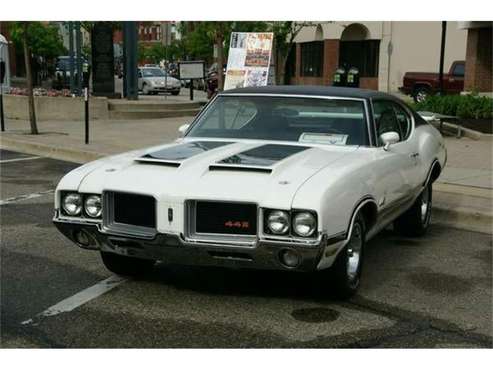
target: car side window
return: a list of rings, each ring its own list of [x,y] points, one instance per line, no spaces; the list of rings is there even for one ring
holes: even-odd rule
[[[391,101],[385,100],[378,100],[373,102],[373,111],[376,128],[378,144],[380,146],[384,145],[380,140],[380,136],[384,133],[393,131],[398,133],[401,141],[405,138],[405,133],[403,133],[394,106],[396,104]]]
[[[397,119],[400,129],[401,141],[405,140],[409,137],[411,130],[412,126],[411,122],[411,118],[408,113],[401,105],[394,103],[393,104]]]
[[[462,63],[456,63],[452,72],[452,75],[456,77],[464,77],[465,65]]]

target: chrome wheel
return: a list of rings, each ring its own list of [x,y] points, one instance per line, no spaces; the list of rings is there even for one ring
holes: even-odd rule
[[[348,278],[350,282],[357,280],[361,259],[361,255],[363,243],[363,234],[361,225],[358,223],[354,223],[351,237],[347,247],[347,264],[346,269]]]
[[[416,101],[418,102],[422,102],[427,98],[428,94],[425,90],[421,90],[416,93]]]
[[[421,221],[424,227],[428,224],[430,217],[430,189],[428,186],[423,192],[421,196],[421,205],[420,209],[421,213]]]

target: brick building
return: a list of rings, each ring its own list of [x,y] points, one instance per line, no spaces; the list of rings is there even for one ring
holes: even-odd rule
[[[482,93],[490,93],[493,91],[492,70],[492,43],[492,22],[460,22],[460,27],[467,30],[467,38],[466,59],[465,72],[464,91],[476,91]]]
[[[287,71],[291,84],[304,84],[327,85],[331,83],[336,67],[345,64],[357,67],[360,72],[360,87],[365,88],[394,92],[401,86],[404,73],[411,71],[421,71],[438,72],[440,54],[441,22],[420,22],[386,21],[380,22],[372,21],[370,22],[322,22],[317,25],[304,27],[295,40],[296,46],[290,54]],[[454,60],[465,60],[466,52],[467,30],[460,28],[458,22],[448,22],[445,56],[445,69],[446,72]]]

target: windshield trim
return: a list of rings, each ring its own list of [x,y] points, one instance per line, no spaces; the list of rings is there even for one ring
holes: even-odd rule
[[[183,136],[185,138],[191,130],[197,123],[202,116],[207,112],[218,97],[226,97],[249,96],[283,97],[294,98],[306,98],[330,100],[349,100],[362,102],[364,106],[364,112],[365,124],[366,124],[369,142],[369,147],[372,147],[376,145],[374,142],[370,127],[370,123],[369,118],[370,118],[368,100],[367,98],[349,97],[316,95],[294,94],[285,94],[263,93],[219,93],[212,99],[206,105],[193,120]],[[367,146],[365,145],[353,145],[356,146]]]

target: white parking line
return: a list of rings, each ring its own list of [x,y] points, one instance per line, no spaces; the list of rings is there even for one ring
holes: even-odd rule
[[[25,200],[37,198],[42,196],[44,195],[51,194],[55,193],[54,192],[53,188],[52,190],[48,190],[29,194],[22,195],[5,199],[4,200],[0,200],[0,206],[17,202]]]
[[[35,156],[34,156],[32,157],[16,158],[14,159],[0,160],[0,164],[13,162],[29,160],[33,160],[38,159],[43,157]]]
[[[116,275],[113,275],[108,278],[99,282],[96,284],[86,289],[79,292],[72,296],[61,301],[38,314],[33,318],[21,322],[22,325],[36,325],[36,321],[44,317],[53,316],[66,312],[69,312],[82,305],[104,294],[114,288],[127,281],[127,279]]]

